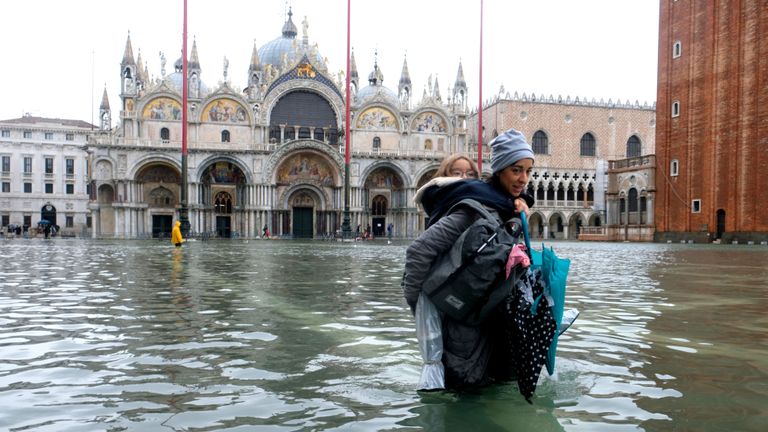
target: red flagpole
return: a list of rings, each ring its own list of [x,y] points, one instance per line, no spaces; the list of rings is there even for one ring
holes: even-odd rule
[[[188,235],[190,225],[188,215],[188,198],[187,190],[188,186],[187,177],[188,166],[187,147],[187,119],[188,89],[187,38],[187,0],[183,0],[183,33],[182,56],[182,117],[181,122],[182,135],[181,174],[182,180],[181,184],[179,218],[181,231],[184,236]]]
[[[345,127],[344,131],[345,151],[344,199],[344,212],[342,222],[342,234],[343,238],[348,239],[351,235],[350,212],[350,151],[351,142],[350,127],[350,116],[351,96],[350,85],[351,81],[350,74],[350,62],[351,54],[350,50],[351,44],[350,40],[351,28],[351,0],[347,0],[347,42],[346,65],[346,81],[345,104]]]
[[[182,156],[187,156],[187,111],[188,95],[187,74],[188,70],[187,57],[187,0],[184,0],[183,19],[183,30],[182,63],[182,84],[183,82],[182,99],[183,104],[182,115]]]
[[[479,172],[482,172],[483,150],[483,123],[482,119],[483,111],[482,86],[482,81],[483,75],[482,71],[483,59],[483,0],[480,0],[480,46],[479,53],[480,51],[479,60],[479,96],[478,119],[478,158],[477,163]]]

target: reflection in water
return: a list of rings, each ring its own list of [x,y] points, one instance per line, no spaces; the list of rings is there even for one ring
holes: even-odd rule
[[[556,376],[543,376],[531,406],[520,397],[514,384],[498,385],[473,394],[415,393],[420,364],[412,318],[401,297],[400,283],[405,245],[262,241],[231,241],[190,242],[180,249],[158,242],[116,242],[11,240],[1,244],[3,268],[0,274],[0,405],[0,430],[63,431],[120,430],[478,430],[489,431],[676,430],[762,430],[768,413],[768,362],[765,358],[768,299],[768,248],[752,247],[634,244],[554,243],[559,255],[572,258],[568,303],[583,311],[575,326],[560,338]]]

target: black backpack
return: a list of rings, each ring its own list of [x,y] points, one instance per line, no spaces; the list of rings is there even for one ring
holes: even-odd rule
[[[510,250],[517,244],[522,233],[520,220],[516,218],[504,223],[494,216],[477,200],[465,199],[451,207],[450,213],[461,207],[470,208],[477,214],[477,218],[459,237],[450,249],[438,257],[430,269],[429,276],[423,284],[422,289],[438,309],[455,319],[470,325],[480,324],[510,292],[513,285],[525,271],[518,266],[514,267],[507,279],[505,269]]]

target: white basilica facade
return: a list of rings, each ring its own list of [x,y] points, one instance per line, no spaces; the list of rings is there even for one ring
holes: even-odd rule
[[[375,237],[383,235],[391,222],[395,237],[414,237],[424,228],[424,217],[411,202],[416,189],[430,179],[443,157],[451,153],[466,151],[467,88],[461,64],[450,92],[442,97],[437,80],[429,83],[420,101],[413,98],[411,80],[405,59],[396,92],[383,85],[384,76],[374,59],[368,79],[361,81],[352,55],[351,137],[344,137],[345,78],[331,74],[325,60],[310,42],[305,28],[300,39],[290,11],[278,38],[253,49],[248,71],[242,71],[242,89],[232,82],[225,65],[224,80],[212,88],[205,84],[195,42],[188,63],[188,186],[190,230],[196,232],[214,232],[220,236],[257,237],[265,225],[274,236],[304,238],[324,236],[340,231],[343,216],[345,139],[351,139],[350,204],[352,230],[370,228]],[[173,72],[151,81],[140,56],[135,61],[129,34],[122,60],[119,126],[110,131],[111,110],[105,96],[101,109],[101,132],[90,136],[87,149],[92,166],[92,185],[95,195],[91,205],[94,238],[141,238],[167,234],[178,215],[181,181],[182,90],[181,59],[177,61]]]

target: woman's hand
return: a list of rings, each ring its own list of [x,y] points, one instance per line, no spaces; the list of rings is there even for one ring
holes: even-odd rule
[[[518,213],[525,213],[526,217],[530,216],[530,211],[528,206],[526,202],[523,198],[518,198],[514,200],[515,207],[515,211]]]

